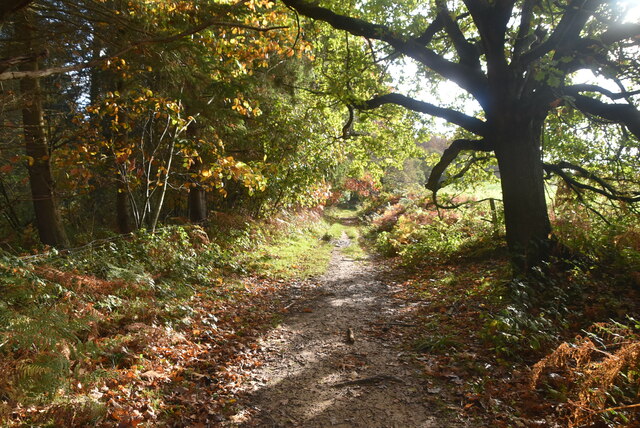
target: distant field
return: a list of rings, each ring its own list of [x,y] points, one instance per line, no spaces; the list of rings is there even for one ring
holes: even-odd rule
[[[477,186],[475,189],[467,188],[469,189],[462,188],[458,188],[454,186],[446,186],[443,190],[474,198],[478,200],[490,198],[498,199],[502,199],[502,193],[500,183],[486,183]],[[547,183],[545,186],[546,191],[547,201],[549,203],[553,202],[557,188],[556,184],[551,184]]]

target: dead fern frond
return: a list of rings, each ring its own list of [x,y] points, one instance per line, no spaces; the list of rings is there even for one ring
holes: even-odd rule
[[[595,324],[588,333],[599,340],[595,341],[588,337],[577,337],[573,343],[564,343],[534,366],[531,375],[531,387],[536,388],[546,383],[546,375],[561,372],[565,381],[564,387],[568,390],[566,416],[570,427],[583,426],[594,423],[597,419],[618,418],[627,425],[630,421],[638,422],[635,410],[640,406],[636,404],[640,396],[640,337],[630,328],[619,323],[612,322]]]

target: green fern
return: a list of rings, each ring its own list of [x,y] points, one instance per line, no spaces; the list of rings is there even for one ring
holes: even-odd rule
[[[41,353],[33,359],[23,360],[18,364],[16,372],[16,382],[18,386],[33,394],[50,394],[54,393],[64,384],[70,368],[69,360],[63,355],[59,353]]]

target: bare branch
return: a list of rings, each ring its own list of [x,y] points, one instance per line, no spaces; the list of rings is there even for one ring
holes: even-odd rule
[[[479,140],[459,139],[452,142],[452,143],[443,153],[439,161],[432,170],[427,183],[425,187],[435,193],[440,189],[440,180],[442,175],[446,169],[456,158],[461,151],[492,151],[493,149],[490,143],[485,140]]]
[[[365,110],[373,109],[385,104],[396,104],[417,112],[423,113],[442,118],[467,130],[479,136],[484,136],[487,130],[486,123],[481,120],[451,109],[439,107],[429,103],[421,101],[399,94],[393,93],[373,98],[356,107]]]

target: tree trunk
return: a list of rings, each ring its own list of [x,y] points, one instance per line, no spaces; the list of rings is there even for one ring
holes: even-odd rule
[[[548,256],[551,229],[546,202],[541,155],[541,135],[543,120],[534,118],[529,114],[520,112],[509,116],[505,115],[502,122],[505,126],[496,136],[496,153],[500,172],[503,197],[507,243],[514,263],[519,270],[526,271],[540,264]]]
[[[23,78],[20,82],[20,91],[24,101],[22,112],[26,155],[28,160],[28,173],[38,232],[42,243],[56,247],[68,247],[68,241],[64,230],[55,199],[54,182],[51,171],[50,162],[50,155],[44,127],[44,118],[42,106],[40,82],[38,78]],[[32,52],[35,40],[28,12],[22,12],[16,21],[15,34],[24,40],[24,52]],[[34,71],[38,69],[37,61],[20,66],[20,71]]]
[[[207,216],[206,191],[199,185],[197,176],[199,176],[201,166],[201,162],[197,161],[190,167],[190,170],[192,185],[189,190],[188,202],[189,218],[192,223],[199,224],[204,222],[207,220]]]
[[[200,184],[200,177],[202,166],[202,162],[196,155],[194,162],[189,168],[190,180],[192,184],[189,190],[188,201],[188,209],[190,221],[195,224],[200,224],[206,222],[208,215],[207,208],[206,191]],[[200,130],[198,123],[194,122],[190,123],[186,131],[187,137],[194,142],[198,141]]]
[[[118,231],[123,234],[130,233],[135,230],[131,217],[131,206],[129,193],[126,184],[121,181],[123,180],[118,180],[117,189],[116,206]]]
[[[126,159],[120,159],[114,154],[115,166],[118,172],[116,183],[117,190],[116,201],[116,206],[117,226],[120,233],[125,234],[133,232],[136,228],[132,219],[132,196],[127,174],[129,161]],[[116,151],[126,149],[129,145],[129,130],[114,130],[114,137],[116,144]],[[91,96],[94,98],[94,102],[97,102],[99,95],[99,78],[92,81],[92,89],[96,89],[95,94]],[[117,79],[116,86],[116,90],[123,94],[125,90],[125,85],[123,79]],[[121,114],[121,121],[127,123],[127,113],[124,109]]]

